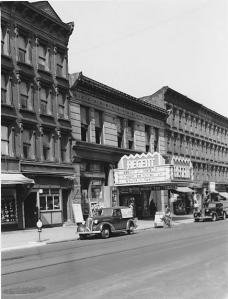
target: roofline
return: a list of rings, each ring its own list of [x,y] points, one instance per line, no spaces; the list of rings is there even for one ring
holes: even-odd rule
[[[198,105],[200,108],[205,110],[213,114],[218,117],[222,118],[223,120],[228,121],[228,117],[226,117],[207,107],[200,103],[195,101],[184,95],[169,87],[169,86],[165,86],[163,87],[153,94],[151,95],[153,96],[159,93],[164,92],[164,94],[169,91],[171,91],[173,93],[177,94],[177,95],[185,98],[190,102],[195,105]]]
[[[104,90],[112,94],[114,94],[127,99],[131,101],[136,104],[140,104],[143,105],[143,106],[154,110],[165,115],[169,114],[165,111],[167,110],[152,104],[144,101],[139,98],[134,97],[130,95],[120,91],[109,86],[99,82],[86,76],[81,73],[83,72],[78,72],[80,73],[75,73],[70,75],[75,76],[74,81],[72,84],[71,89],[73,89],[77,87],[79,83],[84,81],[84,82],[92,86],[94,86],[102,90]]]
[[[12,1],[12,3],[16,3],[16,5],[22,4],[26,6],[31,9],[40,14],[42,14],[47,18],[51,20],[51,21],[56,23],[56,24],[64,27],[67,31],[71,31],[71,29],[69,23],[70,22],[66,23],[65,23],[59,18],[60,20],[58,21],[54,18],[49,15],[49,14],[44,11],[40,9],[39,9],[33,5],[33,2],[23,1]],[[51,5],[50,2],[49,4]]]

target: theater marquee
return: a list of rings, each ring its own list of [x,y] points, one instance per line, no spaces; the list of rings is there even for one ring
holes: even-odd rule
[[[114,181],[116,186],[142,185],[155,184],[163,184],[176,183],[179,181],[192,181],[193,177],[193,170],[192,165],[190,160],[180,157],[174,158],[171,160],[171,164],[166,164],[164,158],[160,154],[156,152],[156,153],[139,154],[127,156],[126,155],[122,157],[118,164],[118,169],[114,170]]]

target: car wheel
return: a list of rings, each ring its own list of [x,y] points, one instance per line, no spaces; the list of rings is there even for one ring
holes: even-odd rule
[[[101,237],[104,239],[106,239],[110,237],[110,231],[109,227],[104,227],[101,232]]]
[[[226,212],[224,210],[223,215],[223,220],[226,220]]]
[[[217,216],[215,212],[212,216],[212,221],[216,221],[217,220]]]
[[[134,225],[131,223],[127,232],[129,234],[133,234],[134,232]]]

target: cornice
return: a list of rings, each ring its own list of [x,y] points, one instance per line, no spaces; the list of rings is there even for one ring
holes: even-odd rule
[[[120,101],[123,106],[123,100],[128,101],[126,102],[135,106],[144,108],[146,111],[150,110],[150,112],[154,112],[160,115],[160,117],[165,118],[166,118],[168,114],[166,110],[137,98],[129,95],[113,88],[96,81],[85,76],[81,73],[79,73],[76,79],[71,88],[72,90],[75,89],[88,92],[92,95],[94,95],[98,94],[98,96],[110,101],[109,98],[114,98]]]

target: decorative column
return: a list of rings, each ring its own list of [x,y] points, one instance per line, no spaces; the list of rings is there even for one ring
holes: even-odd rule
[[[63,163],[62,162],[61,155],[61,133],[60,129],[56,128],[57,140],[57,154],[56,156],[58,157],[56,157],[59,164]]]
[[[40,141],[40,155],[41,161],[44,161],[43,146],[43,134],[44,136],[43,128],[41,125],[39,128],[40,139],[39,137]]]
[[[127,119],[123,119],[123,148],[126,149],[127,147],[127,133],[128,125],[128,121]]]

